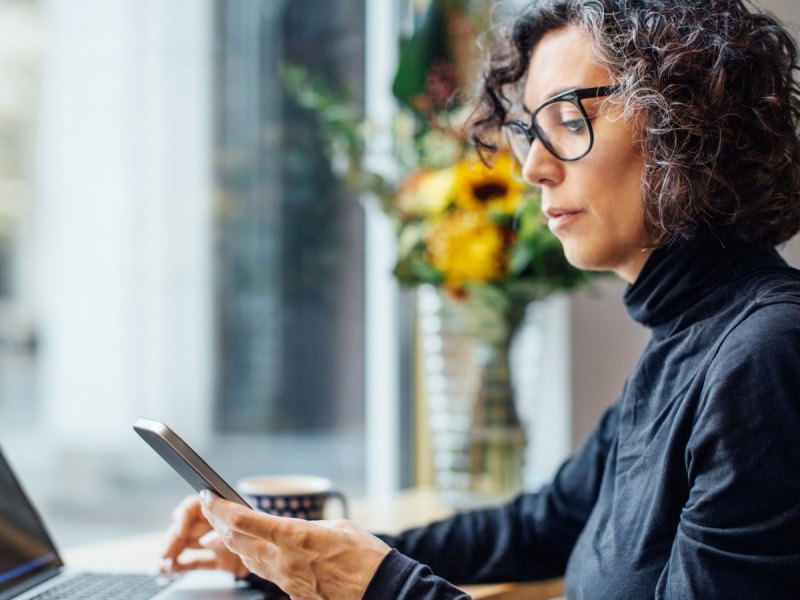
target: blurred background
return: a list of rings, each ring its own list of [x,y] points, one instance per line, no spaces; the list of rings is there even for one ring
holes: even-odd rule
[[[314,112],[300,105],[283,84],[282,66],[296,64],[337,88],[346,89],[365,117],[376,123],[390,121],[396,108],[390,91],[400,39],[414,30],[426,8],[425,0],[0,0],[0,445],[62,545],[166,527],[171,509],[189,490],[131,431],[132,422],[141,415],[169,422],[229,480],[257,473],[311,473],[332,478],[348,495],[381,497],[401,488],[427,483],[421,456],[414,371],[417,363],[413,293],[399,289],[391,276],[393,239],[379,210],[360,199],[334,175]],[[609,278],[571,296],[555,295],[539,305],[527,335],[521,335],[514,359],[530,373],[518,400],[529,431],[526,488],[538,487],[585,436],[604,407],[614,401],[647,336],[629,320],[620,299],[625,286]],[[800,23],[800,6],[793,0],[760,2],[794,24]],[[542,337],[545,353],[526,350],[526,338]],[[791,262],[800,263],[796,239],[784,249]],[[373,161],[387,154],[377,139]],[[524,3],[505,1],[505,10]]]

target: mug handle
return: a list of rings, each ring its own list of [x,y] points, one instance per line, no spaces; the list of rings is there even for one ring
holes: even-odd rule
[[[335,500],[339,501],[341,507],[342,517],[340,518],[349,519],[349,508],[347,500],[344,494],[337,490],[330,490],[325,501],[325,508],[323,509],[323,513],[327,512],[327,506],[330,500]],[[323,514],[323,518],[327,518],[324,514]]]

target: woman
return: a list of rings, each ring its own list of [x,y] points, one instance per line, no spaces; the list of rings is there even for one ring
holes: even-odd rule
[[[551,484],[504,507],[471,512],[395,537],[374,537],[349,522],[304,523],[262,515],[210,496],[185,503],[178,511],[165,555],[174,571],[200,565],[177,563],[179,552],[213,527],[222,539],[208,542],[218,553],[209,566],[222,566],[243,577],[248,571],[276,582],[294,598],[465,598],[450,583],[529,580],[565,575],[568,598],[800,598],[800,389],[800,273],[788,267],[773,248],[800,230],[800,93],[791,79],[797,67],[795,45],[779,23],[736,0],[565,0],[531,7],[518,19],[489,66],[472,135],[486,154],[494,150],[493,132],[504,130],[529,183],[542,187],[542,208],[571,263],[585,269],[612,271],[630,283],[624,300],[632,317],[653,330],[651,340],[617,402],[607,411],[585,445],[563,465]]]

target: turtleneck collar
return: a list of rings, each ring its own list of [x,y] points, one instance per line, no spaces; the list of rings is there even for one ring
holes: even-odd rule
[[[654,250],[636,281],[627,288],[623,299],[628,311],[634,320],[651,329],[667,325],[688,312],[694,307],[702,304],[704,299],[715,295],[724,281],[737,276],[737,271],[743,271],[758,257],[759,263],[763,265],[764,253],[771,253],[777,261],[781,261],[774,249],[741,243],[728,243],[724,245],[717,240],[706,238],[698,238],[690,240],[678,240]]]

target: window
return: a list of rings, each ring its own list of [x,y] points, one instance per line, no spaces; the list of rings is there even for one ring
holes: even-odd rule
[[[364,101],[365,3],[361,0],[321,3],[310,0],[222,0],[38,2],[0,0],[0,31],[18,31],[21,19],[31,40],[19,48],[0,47],[1,89],[27,94],[2,116],[2,139],[3,169],[3,207],[15,197],[0,230],[0,374],[0,437],[4,450],[62,545],[165,526],[174,503],[190,491],[130,430],[137,416],[163,419],[181,433],[229,480],[255,473],[303,472],[329,476],[348,493],[361,494],[365,486],[364,216],[359,202],[332,176],[312,114],[298,107],[281,83],[281,68],[287,61],[307,67],[332,85],[349,87],[357,101]],[[23,79],[28,87],[6,83],[12,75]]]

